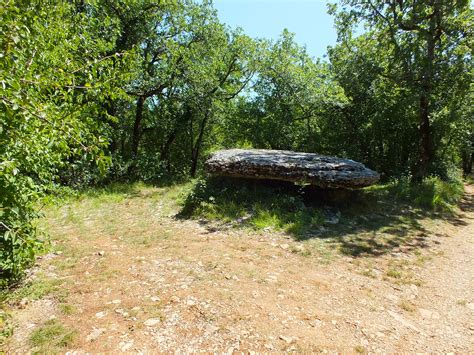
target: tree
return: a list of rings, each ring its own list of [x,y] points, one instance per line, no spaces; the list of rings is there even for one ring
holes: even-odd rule
[[[336,83],[327,65],[314,60],[307,54],[306,50],[295,42],[293,34],[285,30],[275,43],[266,43],[260,47],[258,72],[247,96],[238,101],[237,113],[232,113],[226,126],[228,130],[228,145],[246,143],[257,148],[288,149],[325,153],[329,151],[327,142],[325,138],[325,129],[333,118],[334,108],[345,103],[345,99],[341,87]]]
[[[19,276],[23,268],[31,262],[41,242],[36,233],[33,221],[38,215],[39,202],[45,193],[53,189],[60,169],[78,159],[92,160],[104,171],[110,159],[102,153],[107,141],[101,122],[96,119],[103,111],[101,105],[106,91],[110,95],[121,95],[121,70],[113,70],[113,62],[122,61],[123,57],[117,54],[107,54],[111,44],[108,40],[95,36],[100,30],[102,24],[95,19],[77,13],[75,7],[65,2],[32,1],[28,2],[7,1],[0,6],[0,46],[1,50],[0,73],[0,259],[0,276],[13,279]]]
[[[417,129],[415,116],[417,108],[411,91],[404,86],[387,78],[383,74],[387,65],[387,60],[379,55],[376,41],[372,39],[370,34],[366,34],[347,40],[342,44],[329,49],[331,68],[335,78],[342,87],[348,99],[349,103],[342,107],[330,134],[332,141],[338,144],[337,150],[346,152],[352,158],[363,162],[380,172],[385,176],[399,176],[410,172],[408,168],[417,160]]]
[[[344,45],[350,43],[357,25],[362,24],[371,29],[365,35],[369,41],[376,43],[374,57],[380,63],[378,75],[386,79],[392,84],[410,93],[416,106],[416,117],[418,136],[417,159],[412,168],[413,177],[416,181],[436,171],[435,161],[440,155],[440,143],[449,133],[443,130],[443,121],[448,117],[460,120],[451,114],[458,109],[459,101],[455,97],[464,97],[469,89],[469,68],[472,57],[472,50],[469,46],[472,29],[472,11],[467,0],[450,1],[446,0],[402,1],[398,0],[342,0],[343,9],[338,12],[335,5],[330,6],[330,12],[336,15],[340,43]]]
[[[193,73],[188,79],[189,98],[194,102],[195,112],[201,117],[195,139],[192,134],[190,176],[195,176],[206,132],[209,125],[214,122],[218,112],[226,111],[229,101],[234,100],[246,87],[256,72],[256,42],[238,31],[229,32],[221,25],[217,25],[207,37],[207,39],[213,38],[194,55],[193,65],[188,72]],[[193,121],[191,127],[193,132]]]
[[[202,155],[203,147],[216,119],[216,112],[225,108],[227,102],[233,100],[245,87],[254,73],[254,58],[255,42],[238,31],[231,31],[219,22],[215,11],[209,2],[195,3],[190,1],[173,3],[149,18],[152,30],[136,47],[136,64],[133,78],[127,86],[127,92],[135,101],[133,118],[126,113],[130,106],[117,113],[124,126],[122,131],[129,148],[123,155],[132,168],[127,171],[131,176],[156,180],[162,173],[163,167],[176,176],[187,170],[186,174],[195,175]]]

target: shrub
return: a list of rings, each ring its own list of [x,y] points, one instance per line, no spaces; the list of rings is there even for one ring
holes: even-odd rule
[[[108,141],[102,136],[103,130],[98,117],[104,116],[102,104],[108,97],[121,94],[118,77],[120,60],[110,57],[98,61],[110,50],[108,40],[95,37],[103,30],[100,22],[77,13],[71,2],[52,2],[49,7],[38,1],[8,1],[0,6],[0,45],[2,52],[0,63],[0,76],[2,80],[0,87],[0,278],[14,280],[21,276],[22,270],[33,261],[35,252],[42,246],[35,230],[34,221],[38,216],[38,201],[58,179],[59,169],[72,166],[75,160],[81,162],[76,170],[81,170],[85,163],[93,161],[101,172],[105,171],[110,159],[102,153]],[[92,177],[74,174],[74,182],[87,183]]]
[[[424,179],[421,183],[415,184],[406,179],[400,179],[389,184],[389,189],[396,198],[413,204],[419,207],[431,209],[437,211],[450,211],[459,201],[463,195],[464,190],[463,186],[463,182],[460,176],[454,175],[451,180],[445,181],[437,177],[431,177]]]

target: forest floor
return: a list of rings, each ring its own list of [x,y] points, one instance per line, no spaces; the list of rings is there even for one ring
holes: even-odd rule
[[[352,234],[375,241],[389,234],[400,237],[400,242],[382,251],[352,255],[340,252],[341,244],[323,236],[301,240],[269,230],[227,227],[190,219],[177,219],[176,191],[172,188],[144,187],[121,193],[87,196],[48,209],[43,224],[52,238],[52,251],[39,259],[24,285],[9,295],[3,306],[11,318],[3,325],[13,330],[0,349],[8,353],[45,352],[85,352],[220,351],[309,351],[354,353],[375,352],[474,352],[474,186],[466,186],[466,193],[458,211],[448,218],[419,217],[415,222],[383,227],[379,224],[363,229],[355,223]],[[368,215],[361,218],[361,224],[372,217]]]

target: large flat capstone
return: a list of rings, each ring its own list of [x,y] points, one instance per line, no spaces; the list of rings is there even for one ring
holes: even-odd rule
[[[250,149],[246,150],[241,149],[220,150],[212,154],[205,164],[206,171],[212,175],[247,178],[280,180],[301,183],[305,183],[326,188],[360,188],[372,185],[378,181],[381,176],[376,172],[367,168],[362,164],[348,159],[318,155],[319,154],[277,150]]]

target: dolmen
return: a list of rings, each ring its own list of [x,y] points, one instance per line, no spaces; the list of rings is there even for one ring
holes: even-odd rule
[[[249,149],[231,149],[214,152],[205,163],[205,168],[208,173],[215,176],[220,176],[288,181],[297,183],[314,185],[323,188],[345,188],[350,189],[366,187],[375,184],[380,178],[379,174],[360,163],[352,160],[315,154],[281,150]]]

